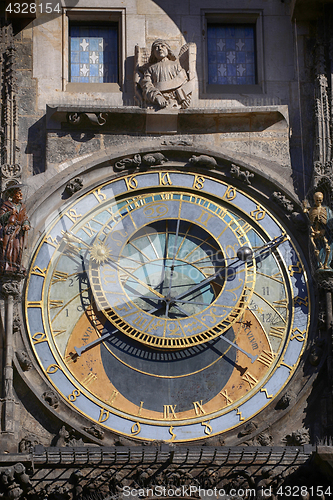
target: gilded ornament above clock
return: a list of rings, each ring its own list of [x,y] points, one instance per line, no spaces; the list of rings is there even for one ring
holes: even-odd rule
[[[178,442],[195,440],[226,431],[253,417],[270,403],[288,383],[298,364],[305,345],[309,324],[310,300],[305,270],[300,255],[284,229],[262,204],[225,182],[198,173],[152,170],[121,177],[97,187],[67,204],[39,242],[30,266],[26,297],[26,321],[35,356],[45,375],[58,393],[77,411],[105,428],[130,437]]]

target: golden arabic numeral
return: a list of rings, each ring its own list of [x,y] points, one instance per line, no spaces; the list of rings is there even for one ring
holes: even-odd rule
[[[42,342],[47,341],[47,337],[45,332],[36,332],[32,337],[32,338],[34,345],[36,345]]]
[[[295,274],[300,274],[302,270],[302,266],[300,262],[299,261],[295,264],[289,265],[288,268],[291,278]]]
[[[69,397],[67,397],[70,402],[75,402],[77,398],[81,395],[81,393],[78,389],[74,389],[72,393],[67,396]]]
[[[100,412],[100,416],[99,417],[98,422],[102,423],[108,420],[110,412],[109,411],[104,409],[105,408],[101,408]]]
[[[266,211],[257,204],[256,207],[256,209],[250,212],[250,215],[257,221],[264,219],[265,215],[266,215]]]
[[[93,193],[99,203],[102,203],[102,201],[105,201],[107,197],[106,197],[105,193],[103,193],[101,192],[101,188],[100,188],[95,191],[93,191]]]
[[[170,174],[168,173],[163,172],[159,172],[159,185],[164,185],[162,186],[168,185],[172,185],[172,180],[171,182]]]
[[[203,189],[205,180],[205,177],[197,175],[195,175],[194,178],[193,185],[192,187],[198,190],[199,190]]]
[[[199,400],[201,401],[197,401],[193,402],[194,410],[196,415],[198,416],[202,414],[206,414],[205,410],[203,409],[203,405],[202,401],[204,400]]]
[[[138,185],[138,180],[137,182],[136,176],[132,175],[133,176],[126,177],[124,178],[128,192],[130,190],[136,189]]]
[[[46,373],[51,374],[52,374],[56,373],[59,369],[61,370],[60,366],[56,364],[50,364],[46,370]]]
[[[177,418],[175,411],[175,409],[177,405],[173,405],[167,404],[169,405],[163,405],[163,417],[164,419]]]
[[[210,421],[205,421],[207,422],[202,422],[201,425],[204,426],[205,426],[204,433],[208,435],[210,435],[211,434],[213,430],[211,424],[210,426]]]
[[[231,201],[236,198],[237,194],[237,190],[231,186],[228,186],[222,198],[228,200],[226,201]]]
[[[131,428],[131,435],[134,436],[138,435],[141,431],[141,427],[139,422],[137,422],[133,424]]]
[[[292,330],[292,334],[290,339],[291,341],[295,339],[300,342],[304,342],[305,340],[306,334],[306,330],[304,330],[302,331],[297,328],[295,328]],[[296,333],[297,332],[299,333]]]
[[[77,214],[76,209],[73,208],[64,214],[74,223],[76,223],[76,221],[82,217],[82,214]]]
[[[172,436],[170,440],[167,441],[173,442],[175,440],[176,436],[177,435],[173,432],[174,426],[170,426],[169,430],[169,434]]]

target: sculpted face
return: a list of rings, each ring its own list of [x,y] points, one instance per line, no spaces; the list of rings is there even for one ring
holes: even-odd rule
[[[21,189],[16,189],[14,192],[13,197],[12,195],[12,200],[14,203],[18,203],[22,201],[22,197],[23,197]]]
[[[153,49],[154,54],[157,60],[160,61],[167,57],[168,55],[168,49],[166,45],[162,42],[157,42],[159,43],[154,44]]]

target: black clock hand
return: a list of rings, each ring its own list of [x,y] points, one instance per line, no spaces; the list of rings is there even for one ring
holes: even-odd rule
[[[176,255],[176,250],[175,250],[171,266],[171,270],[170,277],[168,292],[166,298],[170,298],[171,294],[172,280],[173,280],[174,272],[174,266]],[[179,232],[180,220],[178,217],[177,223],[174,248],[176,249],[176,246],[178,238]],[[168,317],[170,302],[168,299],[166,302],[166,307],[165,316]]]

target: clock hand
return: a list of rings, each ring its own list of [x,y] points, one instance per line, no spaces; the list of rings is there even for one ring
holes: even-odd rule
[[[223,335],[221,335],[220,338],[221,339],[225,341],[235,348],[240,351],[244,354],[251,359],[251,363],[254,363],[258,356],[259,355],[255,355],[255,356],[249,353],[241,348],[236,344],[231,341]]]
[[[78,347],[74,346],[74,350],[75,350],[77,356],[73,355],[76,357],[79,357],[86,351],[99,344],[105,340],[113,334],[117,332],[119,330],[114,330],[112,331],[107,333],[101,336],[100,338],[96,339],[88,344],[81,346],[83,347]]]
[[[171,266],[171,270],[170,277],[168,292],[166,297],[170,299],[171,294],[172,280],[173,280],[174,272],[174,265],[176,256],[176,252],[175,250]],[[179,232],[180,220],[178,217],[177,224],[175,238],[175,242],[174,246],[176,250],[176,248]],[[166,307],[165,316],[168,317],[170,302],[171,301],[167,300],[166,305]]]
[[[136,281],[143,286],[156,295],[160,298],[164,299],[165,297],[153,288],[138,278],[136,277],[129,271],[118,263],[115,262],[109,259],[105,262],[108,262],[110,266],[116,269],[116,270],[119,269],[127,274]]]
[[[235,269],[235,265],[239,262],[246,262],[255,257],[256,261],[257,262],[264,259],[268,250],[270,250],[276,247],[283,242],[288,238],[285,234],[283,234],[258,248],[254,252],[250,247],[244,246],[238,249],[237,254],[237,259],[234,263],[229,266],[224,266],[220,268],[217,272],[195,285],[185,292],[173,298],[173,301],[184,298],[188,295],[214,280],[221,272],[224,268],[231,269]]]

